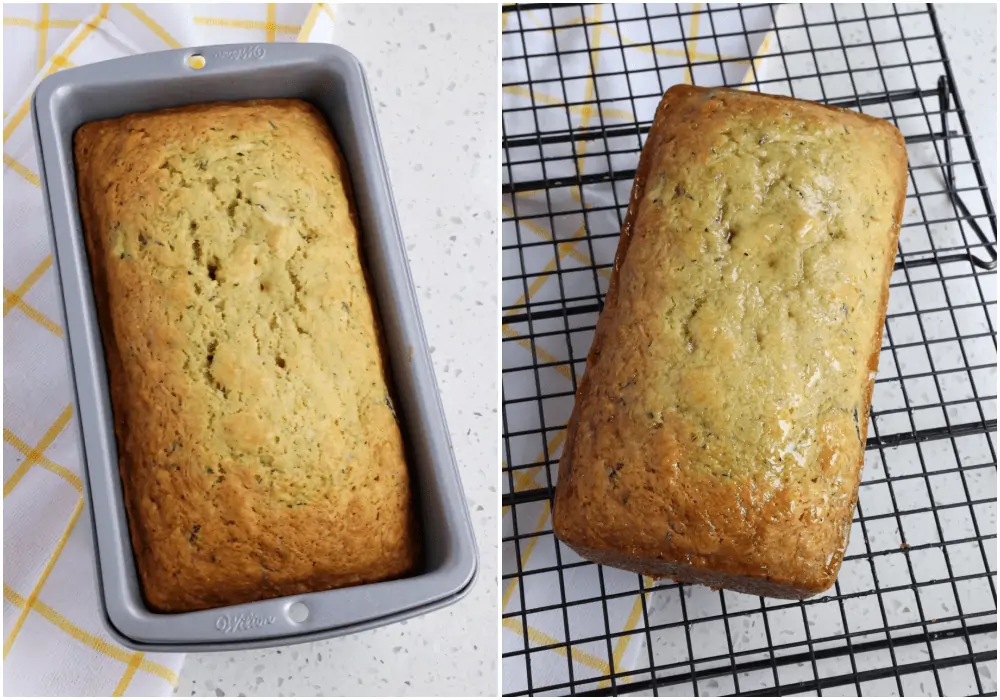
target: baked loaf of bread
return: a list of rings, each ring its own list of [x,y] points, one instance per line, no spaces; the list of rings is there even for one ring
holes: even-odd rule
[[[364,269],[346,169],[328,125],[314,107],[298,100],[270,100],[185,107],[89,123],[77,130],[74,143],[80,205],[108,369],[121,475],[136,562],[147,604],[161,613],[188,611],[401,577],[418,565],[418,536],[403,443],[391,400],[376,310]]]
[[[907,159],[903,137],[887,121],[794,99],[736,91],[678,86],[664,94],[640,160],[608,292],[578,392],[560,465],[554,512],[555,535],[587,559],[643,573],[773,597],[800,598],[825,591],[837,577],[850,529],[864,455],[869,408],[906,189]]]

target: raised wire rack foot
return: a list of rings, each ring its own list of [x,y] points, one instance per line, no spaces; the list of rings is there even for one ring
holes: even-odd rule
[[[503,7],[503,475],[503,692],[507,695],[996,695],[996,219],[931,5],[531,5]],[[549,512],[564,429],[601,305],[637,160],[657,102],[666,88],[678,82],[730,86],[821,101],[890,119],[906,136],[910,161],[909,186],[873,402],[862,487],[847,555],[835,589],[803,603],[766,599],[645,578],[585,562],[554,539]]]

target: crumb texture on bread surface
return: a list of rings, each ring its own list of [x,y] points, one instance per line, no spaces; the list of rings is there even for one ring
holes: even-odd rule
[[[849,535],[863,461],[869,410],[906,187],[907,159],[903,136],[890,123],[854,112],[781,97],[684,85],[671,88],[663,97],[643,150],[605,304],[578,391],[559,470],[553,522],[557,536],[589,559],[644,573],[764,595],[799,598],[825,591],[835,580]]]
[[[80,203],[108,369],[121,474],[137,566],[146,600],[156,611],[179,612],[401,577],[419,565],[419,541],[402,436],[394,411],[375,303],[365,272],[347,170],[330,129],[316,108],[300,100],[264,100],[183,107],[88,123],[76,132],[74,146]]]

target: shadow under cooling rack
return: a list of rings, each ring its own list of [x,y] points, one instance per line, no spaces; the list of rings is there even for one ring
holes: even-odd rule
[[[508,695],[724,695],[729,694],[996,695],[996,219],[932,7],[923,5],[530,5],[503,7],[503,445],[503,692]],[[910,163],[909,184],[868,434],[866,461],[850,543],[838,582],[825,596],[805,601],[772,600],[650,579],[585,562],[554,539],[549,513],[562,437],[601,306],[638,157],[661,93],[676,82],[737,87],[793,96],[858,110],[893,121],[906,137]]]

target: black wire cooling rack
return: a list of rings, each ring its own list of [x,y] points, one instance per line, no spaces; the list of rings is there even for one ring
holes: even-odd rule
[[[763,695],[996,695],[996,219],[932,7],[923,5],[657,6],[523,5],[503,7],[503,440],[505,451],[503,499],[504,694]],[[566,421],[601,304],[641,146],[662,91],[681,80],[795,96],[859,110],[892,120],[907,137],[910,179],[869,430],[864,477],[847,555],[836,587],[820,598],[797,602],[757,598],[640,577],[585,562],[555,540],[547,515]]]

